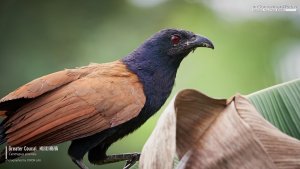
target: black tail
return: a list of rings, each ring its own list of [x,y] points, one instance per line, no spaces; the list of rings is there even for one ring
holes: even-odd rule
[[[0,145],[5,143],[6,141],[5,135],[6,137],[5,132],[3,125],[3,123],[1,123],[0,126]],[[5,158],[5,152],[6,154],[5,150],[5,148],[0,154],[0,163],[4,163],[6,159]]]
[[[2,122],[0,125],[0,145],[5,143],[6,141],[6,137],[5,139],[6,136],[4,128]]]
[[[5,152],[6,154],[5,150],[5,148],[2,152],[1,150],[0,157],[0,164],[5,162],[6,159]]]

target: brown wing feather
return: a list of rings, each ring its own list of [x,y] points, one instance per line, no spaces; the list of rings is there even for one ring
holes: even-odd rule
[[[76,69],[66,69],[62,71],[57,72],[38,78],[22,86],[16,90],[10,93],[6,96],[1,99],[0,102],[0,108],[1,112],[0,116],[2,116],[9,115],[5,113],[7,112],[16,110],[20,107],[29,102],[34,98],[35,98],[64,85],[83,77],[91,73],[97,66],[95,65],[92,65],[88,66]]]
[[[6,121],[4,125],[6,132],[6,138],[9,145],[46,145],[57,144],[66,141],[88,136],[99,132],[106,129],[123,123],[137,116],[144,105],[145,99],[143,89],[136,75],[128,71],[125,65],[118,61],[108,64],[99,64],[92,72],[84,77],[70,83],[47,93],[35,99],[31,102],[23,106]]]
[[[0,111],[0,117],[5,117],[6,115],[6,113],[5,115],[6,111]]]

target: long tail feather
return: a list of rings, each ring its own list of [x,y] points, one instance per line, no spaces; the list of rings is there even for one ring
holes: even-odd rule
[[[0,164],[5,162],[6,158],[5,160],[5,152],[6,154],[5,150],[4,150],[0,152]]]
[[[0,124],[0,145],[6,142],[6,141],[5,135],[6,137],[5,132],[3,125],[1,124]]]

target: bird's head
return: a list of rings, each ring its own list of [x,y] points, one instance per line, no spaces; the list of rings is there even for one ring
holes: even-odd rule
[[[163,104],[167,98],[170,94],[175,82],[176,74],[181,62],[190,52],[194,50],[198,47],[214,48],[212,42],[206,38],[193,33],[189,31],[176,29],[165,29],[156,33],[148,39],[140,46],[126,57],[121,60],[127,65],[128,69],[137,74],[140,80],[143,85],[144,90],[147,100],[146,106],[146,110],[150,112],[156,112]],[[147,115],[142,117],[148,117]]]
[[[177,29],[165,29],[156,33],[145,41],[144,43],[133,52],[123,59],[124,62],[133,65],[147,69],[155,69],[160,67],[168,69],[168,66],[170,66],[177,69],[184,57],[188,55],[192,51],[199,47],[203,47],[215,49],[213,43],[208,39],[202,36],[193,33],[189,31]]]
[[[165,56],[178,57],[184,57],[190,53],[190,52],[195,50],[198,47],[205,47],[214,49],[214,46],[212,42],[208,39],[202,36],[195,34],[192,32],[184,30],[174,29],[165,29],[158,32],[148,39],[144,44],[146,48],[148,47]]]

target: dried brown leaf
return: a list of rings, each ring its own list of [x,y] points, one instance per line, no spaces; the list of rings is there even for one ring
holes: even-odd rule
[[[139,168],[146,169],[173,169],[173,159],[176,153],[176,141],[175,137],[176,131],[176,119],[174,107],[174,103],[175,97],[162,114],[154,130],[149,138],[145,144],[143,148],[142,153],[139,164]]]
[[[157,126],[144,147],[140,164],[140,168],[152,168],[150,169],[172,168],[172,160],[174,156],[175,137],[176,139],[176,148],[179,159],[181,160],[177,168],[184,169],[251,169],[255,168],[262,169],[300,169],[300,141],[293,138],[283,133],[273,126],[260,115],[247,99],[242,96],[238,95],[227,101],[224,99],[214,99],[194,90],[184,90],[175,97],[163,114]],[[176,137],[172,132],[176,133]]]

